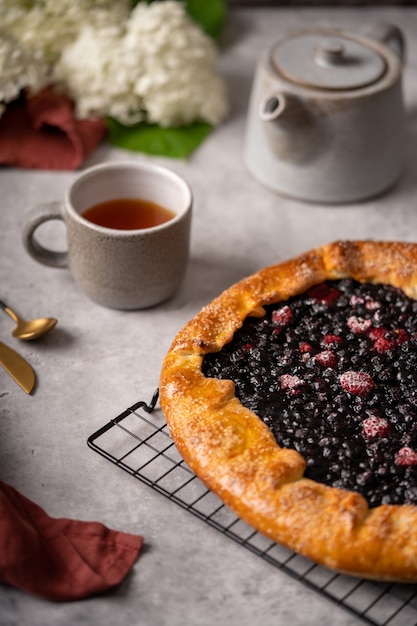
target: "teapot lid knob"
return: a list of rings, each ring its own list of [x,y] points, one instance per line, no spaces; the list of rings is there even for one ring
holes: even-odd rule
[[[340,40],[335,39],[321,40],[316,46],[314,59],[315,58],[316,63],[323,66],[339,64],[344,60],[345,47]]]

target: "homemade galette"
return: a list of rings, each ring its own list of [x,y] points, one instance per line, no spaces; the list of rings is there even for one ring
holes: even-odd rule
[[[176,445],[190,467],[235,513],[267,537],[332,569],[362,577],[386,580],[417,582],[417,244],[396,242],[342,241],[319,247],[288,261],[266,268],[230,287],[208,305],[177,334],[164,361],[160,381],[160,402]]]

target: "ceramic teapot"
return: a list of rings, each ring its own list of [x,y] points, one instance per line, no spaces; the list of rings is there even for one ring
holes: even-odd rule
[[[272,44],[259,61],[255,75],[248,112],[244,144],[244,161],[250,173],[260,182],[276,192],[309,202],[338,203],[356,202],[382,193],[396,182],[402,170],[404,147],[404,112],[401,81],[404,52],[404,39],[400,29],[390,24],[380,23],[354,34],[334,29],[309,29],[288,35]]]

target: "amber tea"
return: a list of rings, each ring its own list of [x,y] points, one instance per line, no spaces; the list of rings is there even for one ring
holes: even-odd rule
[[[126,198],[114,199],[99,203],[88,208],[82,213],[83,217],[93,223],[107,228],[123,230],[134,230],[151,228],[162,224],[170,220],[175,217],[175,213],[153,202],[144,199]]]

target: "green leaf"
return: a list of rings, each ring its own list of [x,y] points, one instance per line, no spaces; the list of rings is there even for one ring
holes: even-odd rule
[[[216,40],[220,38],[226,17],[226,6],[223,0],[185,0],[185,5],[188,13],[202,28],[209,36]]]
[[[143,122],[132,126],[125,126],[111,118],[107,118],[107,124],[109,131],[109,142],[117,147],[132,151],[143,152],[152,155],[165,156],[173,158],[187,158],[203,141],[211,133],[212,125],[205,123],[194,123],[190,125],[176,128],[163,128],[157,125]]]

